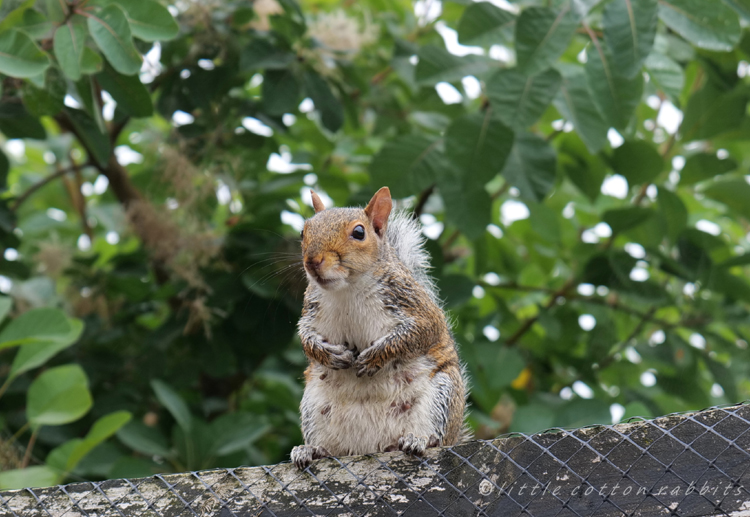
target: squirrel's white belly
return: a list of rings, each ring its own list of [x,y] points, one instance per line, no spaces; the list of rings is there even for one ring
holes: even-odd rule
[[[305,444],[315,446],[322,446],[334,456],[364,454],[382,451],[397,444],[400,437],[412,432],[418,436],[429,436],[433,431],[429,403],[438,399],[437,388],[430,375],[435,365],[425,356],[408,361],[388,364],[373,376],[358,378],[354,369],[332,370],[319,365],[312,366],[302,403],[303,418],[307,421],[305,428]]]
[[[383,303],[376,294],[352,288],[320,296],[320,304],[314,325],[315,330],[331,344],[341,344],[348,343],[350,348],[355,348],[360,352],[368,347],[376,340],[386,335],[399,323],[384,307]]]

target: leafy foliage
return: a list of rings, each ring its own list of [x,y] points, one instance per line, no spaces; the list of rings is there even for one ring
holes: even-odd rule
[[[747,108],[750,41],[739,20],[748,18],[746,3],[734,0],[521,0],[504,9],[491,3],[446,0],[425,14],[405,0],[366,0],[350,3],[274,0],[161,3],[155,0],[33,1],[6,0],[0,4],[0,239],[4,252],[0,267],[0,315],[12,317],[0,329],[2,453],[10,470],[0,473],[2,487],[280,461],[300,441],[298,410],[305,359],[295,335],[304,284],[296,238],[302,219],[311,215],[309,188],[337,206],[362,204],[383,184],[423,221],[436,277],[473,385],[470,423],[480,437],[662,414],[747,399],[750,326],[750,185],[745,174],[750,156]]]

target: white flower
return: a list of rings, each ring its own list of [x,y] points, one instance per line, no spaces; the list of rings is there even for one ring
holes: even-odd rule
[[[316,40],[321,46],[322,52],[330,54],[356,54],[364,47],[375,41],[378,36],[378,28],[366,21],[363,28],[357,19],[350,17],[341,9],[330,13],[321,13],[308,24],[308,35]]]
[[[257,18],[249,25],[253,28],[260,31],[266,31],[270,30],[270,22],[269,20],[272,15],[282,14],[284,11],[281,5],[275,0],[255,0],[253,3],[253,8]]]

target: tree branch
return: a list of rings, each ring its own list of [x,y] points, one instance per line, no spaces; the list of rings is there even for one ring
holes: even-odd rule
[[[653,315],[656,310],[656,306],[651,306],[646,312],[642,314],[640,320],[636,326],[626,339],[616,345],[613,349],[603,360],[599,362],[599,368],[601,369],[605,368],[614,361],[617,354],[621,353],[624,348],[642,332],[646,324],[651,321]]]
[[[51,174],[42,180],[36,183],[30,187],[24,192],[16,198],[14,204],[9,208],[13,211],[16,211],[19,207],[25,201],[38,190],[54,180],[59,178],[70,172],[75,172],[78,166],[76,165],[72,165],[61,169]],[[90,163],[86,163],[83,167],[93,165]]]
[[[432,185],[420,193],[416,204],[412,214],[413,219],[418,219],[422,214],[424,207],[430,196],[434,191],[436,185],[432,183]]]
[[[504,342],[507,345],[513,345],[527,332],[528,332],[533,325],[539,318],[539,313],[537,315],[524,321],[516,332]],[[575,278],[571,278],[559,289],[553,293],[551,298],[545,306],[543,310],[548,310],[557,303],[558,298],[567,298],[567,293],[576,283]]]

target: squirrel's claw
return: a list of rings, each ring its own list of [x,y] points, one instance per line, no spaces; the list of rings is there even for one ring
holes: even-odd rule
[[[328,362],[327,366],[335,370],[351,368],[354,363],[354,355],[353,351],[349,350],[343,345],[334,345],[323,341],[322,349],[323,348],[328,357]]]
[[[409,433],[404,436],[400,437],[398,441],[398,448],[405,453],[414,456],[422,456],[428,446],[428,438],[415,436],[413,433]]]
[[[330,454],[324,447],[316,446],[300,445],[293,448],[290,455],[291,460],[299,470],[304,470],[311,464],[313,460],[325,458],[330,456]]]
[[[372,347],[359,354],[359,355],[354,363],[354,367],[358,369],[357,373],[357,377],[361,377],[364,375],[372,376],[380,370],[381,366],[377,364],[374,364],[373,358],[374,358],[373,347]]]

